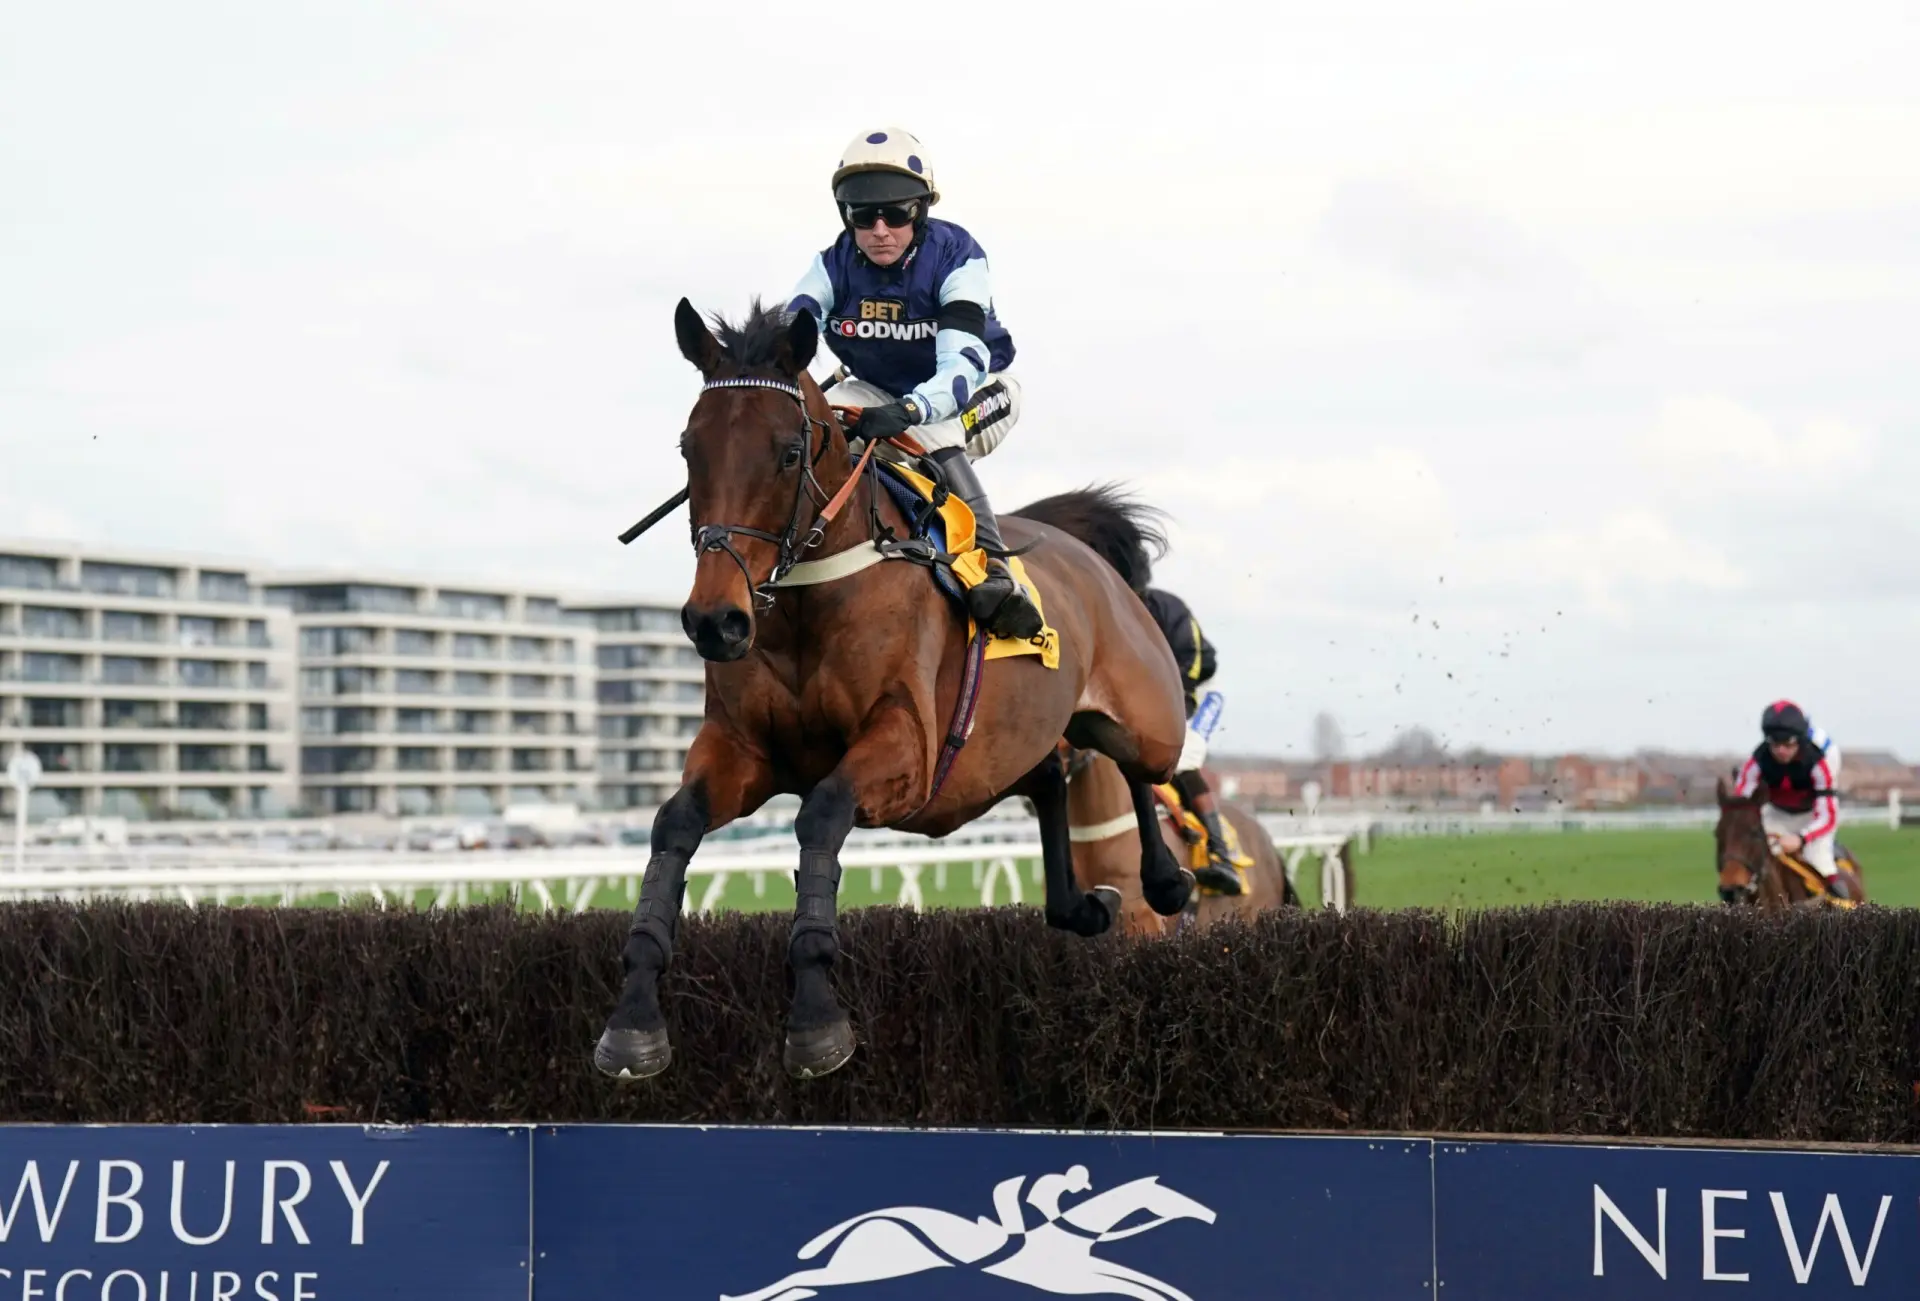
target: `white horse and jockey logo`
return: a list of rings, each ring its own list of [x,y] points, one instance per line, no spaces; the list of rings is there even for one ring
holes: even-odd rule
[[[1158,1182],[1157,1176],[1133,1180],[1061,1210],[1061,1197],[1090,1191],[1089,1170],[1076,1164],[1065,1173],[1036,1177],[1024,1201],[1040,1213],[1040,1223],[1029,1229],[1019,1195],[1025,1175],[1001,1181],[991,1194],[998,1221],[982,1216],[972,1220],[942,1210],[915,1206],[892,1207],[859,1215],[829,1229],[799,1249],[799,1261],[825,1260],[750,1293],[721,1297],[719,1301],[797,1301],[816,1296],[819,1289],[902,1277],[942,1268],[972,1268],[1052,1294],[1127,1297],[1147,1301],[1192,1301],[1186,1293],[1153,1277],[1093,1255],[1095,1246],[1135,1236],[1181,1218],[1213,1224],[1216,1212]]]

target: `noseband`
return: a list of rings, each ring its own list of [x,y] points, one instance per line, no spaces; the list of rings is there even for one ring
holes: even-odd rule
[[[801,388],[778,380],[744,377],[707,381],[701,392],[719,389],[767,389],[792,397],[800,409],[801,422],[796,443],[804,462],[785,530],[778,534],[742,525],[714,524],[695,526],[691,534],[696,556],[715,551],[725,552],[740,568],[760,610],[772,606],[776,587],[806,552],[821,543],[828,520],[818,513],[831,499],[817,479],[815,469],[830,445],[831,423],[810,413]],[[775,565],[767,580],[756,582],[750,567],[731,541],[735,535],[773,543],[780,549]],[[816,508],[816,519],[803,539],[800,518],[803,502],[811,498]],[[812,448],[816,427],[820,432],[818,449]]]

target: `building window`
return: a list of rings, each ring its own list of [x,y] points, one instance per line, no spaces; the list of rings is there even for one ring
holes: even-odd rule
[[[103,747],[103,766],[106,771],[144,773],[159,772],[159,746],[148,744],[108,744]]]
[[[468,672],[455,672],[454,677],[454,693],[463,696],[482,696],[494,694],[494,675]]]
[[[556,623],[560,621],[560,611],[559,602],[551,598],[529,596],[525,602],[525,620],[530,623]]]
[[[198,588],[200,600],[248,604],[253,594],[245,574],[214,571],[200,571]]]
[[[548,678],[541,676],[514,674],[510,678],[510,694],[515,697],[524,698],[536,698],[548,696]]]
[[[346,667],[333,670],[333,694],[346,694],[376,693],[380,688],[380,670],[361,667]]]
[[[96,593],[162,598],[172,598],[176,593],[177,573],[171,569],[149,566],[89,562],[82,563],[81,585],[84,590]]]
[[[455,712],[454,730],[459,733],[476,734],[488,734],[494,732],[494,718],[491,713],[479,711],[460,710]]]
[[[317,697],[329,696],[333,694],[333,685],[332,674],[326,669],[304,669],[301,673],[301,695]]]
[[[419,597],[416,589],[385,585],[358,584],[349,586],[346,593],[348,609],[358,612],[390,614],[414,614],[419,609]]]
[[[28,726],[34,728],[77,728],[82,726],[83,710],[82,702],[75,699],[41,698],[31,698],[26,701]]]
[[[80,639],[87,637],[86,623],[83,612],[76,610],[28,605],[21,608],[21,631],[28,637]]]
[[[160,640],[159,621],[155,615],[128,612],[104,611],[101,617],[101,631],[103,640],[130,642],[156,642]]]
[[[437,749],[424,747],[401,747],[396,750],[396,765],[399,770],[412,772],[437,771],[441,768],[440,753]]]
[[[45,558],[10,555],[0,555],[0,588],[48,590],[56,586],[58,569],[57,562]]]
[[[306,708],[301,710],[301,733],[306,734],[327,734],[333,730],[333,710],[326,708]]]
[[[182,702],[178,707],[178,727],[188,730],[230,730],[230,710],[227,705],[199,702]]]
[[[268,707],[261,703],[252,703],[247,705],[247,726],[250,731],[264,731],[269,730],[269,720]]]
[[[82,680],[82,660],[79,655],[29,652],[21,655],[21,676],[27,682],[78,682]]]
[[[222,662],[182,659],[177,662],[177,674],[180,685],[188,687],[203,688],[227,687],[233,685],[233,665]]]
[[[497,641],[494,637],[474,634],[453,634],[452,651],[454,657],[466,659],[494,659],[497,655]]]
[[[107,700],[103,702],[103,722],[107,728],[155,728],[161,725],[160,704],[156,701]]]
[[[396,655],[417,656],[431,656],[437,652],[437,635],[428,631],[408,629],[396,629],[394,633],[394,647]]]
[[[396,810],[401,816],[416,817],[432,816],[436,811],[437,804],[433,790],[427,787],[411,786],[396,787]]]
[[[436,712],[429,709],[401,709],[396,712],[396,731],[402,733],[429,733],[436,731]]]
[[[545,662],[549,657],[548,652],[549,642],[543,638],[515,636],[508,639],[508,654],[510,659],[523,662]]]
[[[442,589],[437,595],[434,612],[446,617],[476,620],[501,621],[507,617],[507,600],[504,596]]]
[[[343,707],[335,710],[333,732],[337,734],[351,734],[374,733],[379,731],[379,715],[377,710],[365,707]]]
[[[179,770],[183,772],[229,772],[235,769],[228,746],[180,745],[179,750]]]
[[[439,674],[431,671],[401,669],[396,671],[395,689],[398,694],[439,694]]]
[[[532,712],[515,712],[511,715],[510,726],[512,733],[520,735],[544,735],[548,733],[549,727],[548,716],[542,713]]]
[[[246,630],[247,645],[252,648],[266,649],[271,648],[272,644],[265,621],[255,619],[247,621]]]
[[[249,688],[264,689],[271,685],[269,680],[267,666],[264,662],[249,662],[246,666],[246,674],[247,684]]]
[[[495,756],[491,749],[460,748],[455,750],[455,767],[457,771],[464,772],[493,771]]]
[[[178,645],[194,647],[214,646],[219,641],[217,621],[210,618],[190,616],[181,616],[178,621]]]

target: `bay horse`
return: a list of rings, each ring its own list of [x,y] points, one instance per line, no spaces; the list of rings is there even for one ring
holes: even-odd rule
[[[1173,655],[1142,602],[1084,536],[1139,534],[1138,511],[1102,489],[1049,498],[1051,526],[1011,513],[1001,519],[1006,546],[1019,551],[1059,645],[1057,669],[1032,654],[982,660],[971,652],[967,622],[921,564],[885,557],[910,532],[906,516],[878,486],[873,443],[854,461],[843,426],[807,370],[819,343],[813,317],[754,306],[737,328],[717,318],[718,338],[684,298],[674,313],[678,347],[704,379],[681,439],[696,565],[682,625],[706,663],[705,721],[691,744],[680,786],[657,812],[638,905],[622,953],[624,984],[593,1055],[597,1068],[613,1077],[644,1078],[666,1069],[672,1056],[658,985],[671,960],[689,861],[704,837],[782,793],[799,794],[797,900],[787,954],[794,981],[782,1062],[796,1079],[823,1075],[845,1064],[856,1047],[851,1024],[832,987],[841,847],[854,825],[944,836],[1011,795],[1031,799],[1041,827],[1048,923],[1089,936],[1109,929],[1119,910],[1114,893],[1073,885],[1065,771],[1054,748],[1061,738],[1111,757],[1123,775],[1142,831],[1158,824],[1151,787],[1172,776],[1184,737],[1183,699]],[[1195,885],[1156,835],[1143,837],[1138,872],[1145,901],[1162,916],[1179,913]],[[678,495],[622,538],[653,523],[682,498]]]
[[[1748,797],[1739,796],[1723,777],[1717,781],[1716,791],[1720,812],[1715,831],[1719,897],[1728,905],[1755,905],[1766,911],[1838,903],[1813,887],[1810,878],[1819,876],[1816,869],[1786,860],[1775,854],[1766,832],[1762,812],[1767,799],[1763,791]],[[1841,871],[1849,875],[1856,901],[1867,901],[1860,865],[1851,851],[1836,843],[1835,852]]]
[[[1069,808],[1075,875],[1083,887],[1105,887],[1120,891],[1122,931],[1131,936],[1169,934],[1181,928],[1186,918],[1163,918],[1144,903],[1133,866],[1139,855],[1139,830],[1130,816],[1130,797],[1125,777],[1111,760],[1095,752],[1074,750],[1069,757]],[[1243,851],[1255,861],[1245,871],[1245,888],[1239,897],[1197,892],[1185,914],[1203,928],[1229,918],[1249,919],[1259,911],[1298,904],[1279,851],[1256,818],[1234,802],[1216,796],[1223,820],[1230,823]],[[1184,859],[1189,846],[1169,818],[1158,818],[1156,831],[1171,852]],[[1218,791],[1218,782],[1209,774],[1209,784]]]

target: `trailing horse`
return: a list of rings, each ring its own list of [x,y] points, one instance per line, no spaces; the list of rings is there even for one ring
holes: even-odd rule
[[[1182,745],[1184,714],[1177,669],[1160,631],[1121,575],[1083,540],[1141,533],[1131,506],[1098,489],[1077,494],[1065,529],[1007,515],[1000,522],[1007,547],[1020,553],[1058,643],[1055,662],[1024,652],[993,657],[928,571],[948,560],[901,546],[912,525],[880,484],[871,443],[856,463],[840,422],[807,372],[818,342],[812,318],[760,309],[715,335],[684,299],[674,317],[679,348],[705,379],[681,439],[697,566],[682,625],[707,663],[705,722],[690,747],[681,785],[653,821],[652,850],[623,958],[624,986],[594,1054],[601,1071],[640,1078],[667,1068],[671,1052],[657,985],[672,956],[688,863],[704,835],[750,813],[778,792],[799,794],[797,904],[787,952],[794,980],[783,1061],[795,1077],[821,1076],[845,1063],[855,1047],[852,1029],[832,986],[841,846],[854,825],[945,835],[1014,794],[1035,804],[1044,848],[1048,923],[1090,936],[1110,928],[1119,904],[1112,892],[1083,892],[1073,883],[1065,771],[1054,748],[1061,737],[1109,756],[1124,776],[1143,833],[1158,824],[1151,787],[1171,777]],[[1162,916],[1180,912],[1194,885],[1155,833],[1143,836],[1139,871],[1143,897]]]
[[[1715,830],[1718,894],[1729,905],[1756,905],[1765,911],[1826,904],[1851,906],[1854,901],[1867,901],[1860,865],[1850,850],[1836,844],[1836,860],[1849,876],[1854,890],[1853,901],[1837,901],[1828,893],[1817,870],[1795,858],[1776,853],[1766,833],[1762,813],[1767,798],[1763,791],[1748,797],[1738,796],[1723,778],[1716,783],[1720,813]]]

